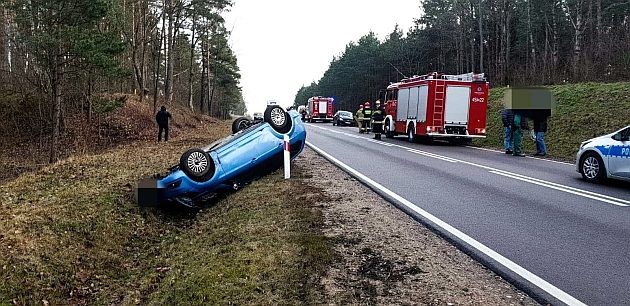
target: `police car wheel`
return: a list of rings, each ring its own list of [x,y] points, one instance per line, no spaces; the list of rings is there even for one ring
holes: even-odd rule
[[[602,159],[597,154],[592,152],[587,152],[582,158],[580,164],[580,172],[585,180],[592,182],[599,182],[606,178],[605,174],[606,172]]]

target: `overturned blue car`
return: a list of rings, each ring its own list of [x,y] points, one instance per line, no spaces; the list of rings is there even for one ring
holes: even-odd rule
[[[243,118],[235,119],[233,126],[234,134],[217,141],[204,148],[192,149],[185,152],[181,157],[178,165],[171,167],[168,174],[164,177],[149,183],[139,184],[136,194],[137,199],[140,205],[145,206],[167,202],[175,202],[188,207],[195,207],[222,192],[237,190],[244,185],[282,167],[284,150],[283,141],[284,135],[288,135],[290,140],[289,145],[291,160],[301,153],[305,144],[306,132],[300,116],[296,111],[286,111],[279,106],[270,106],[265,110],[263,121],[247,121]]]

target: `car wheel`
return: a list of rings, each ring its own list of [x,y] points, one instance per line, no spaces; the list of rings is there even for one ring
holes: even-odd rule
[[[235,119],[232,124],[232,131],[234,134],[242,130],[246,129],[251,126],[252,122],[248,119],[244,117],[240,117],[240,118]]]
[[[332,124],[334,126],[336,126],[337,125],[335,121],[333,119]]]
[[[413,130],[413,125],[414,124],[410,125],[407,132],[408,140],[408,141],[412,143],[415,142],[415,136]]]
[[[393,131],[392,133],[390,126],[390,122],[388,118],[385,122],[384,129],[384,133],[387,139],[388,138],[393,138],[394,136]]]
[[[604,164],[600,156],[592,151],[585,153],[580,162],[580,172],[585,180],[592,182],[600,182],[606,178],[606,172]]]
[[[274,130],[278,132],[283,134],[288,132],[291,128],[291,122],[289,114],[280,107],[278,106],[270,106],[265,110],[264,117],[264,121],[270,124]]]
[[[181,156],[179,165],[186,175],[190,177],[192,180],[200,182],[205,181],[209,179],[213,176],[215,171],[215,167],[214,162],[208,153],[203,150],[199,149],[190,149]]]

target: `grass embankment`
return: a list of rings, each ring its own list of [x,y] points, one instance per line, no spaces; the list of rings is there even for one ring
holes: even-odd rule
[[[205,144],[228,133],[228,124],[201,129],[166,144],[143,142],[124,145],[100,154],[71,158],[21,176],[0,186],[0,303],[33,304],[159,304],[163,305],[220,304],[306,304],[316,293],[317,276],[324,270],[332,255],[331,247],[319,230],[321,215],[307,196],[320,191],[302,186],[298,167],[295,180],[285,181],[276,173],[254,183],[196,214],[175,214],[153,209],[142,212],[132,200],[132,185],[140,178],[162,171],[173,164],[188,147]],[[298,189],[306,195],[298,197],[291,193]]]
[[[157,127],[152,103],[147,101],[141,102],[138,96],[125,94],[110,94],[95,98],[93,114],[90,121],[83,112],[69,110],[65,113],[57,153],[59,159],[85,154],[94,154],[122,144],[142,141],[155,140],[157,136]],[[8,107],[9,102],[0,96],[0,151],[0,184],[4,181],[16,177],[21,173],[32,171],[47,165],[50,154],[50,123],[43,121],[36,105],[32,107],[15,102],[17,107]],[[186,107],[177,105],[169,106],[168,110],[172,113],[173,119],[170,126],[170,136],[175,139],[190,129],[218,122],[218,120],[192,112]]]
[[[573,161],[573,160],[581,142],[588,139],[615,131],[630,124],[630,83],[612,83],[608,84],[596,83],[584,83],[549,86],[557,102],[556,108],[549,120],[549,129],[545,136],[548,149],[548,155],[553,158]],[[476,140],[476,144],[484,146],[503,149],[503,130],[500,115],[505,88],[495,88],[490,91],[488,114],[488,126],[487,130],[488,138],[484,140]],[[525,153],[536,153],[534,142],[527,137],[524,140]],[[533,128],[531,121],[529,126]]]

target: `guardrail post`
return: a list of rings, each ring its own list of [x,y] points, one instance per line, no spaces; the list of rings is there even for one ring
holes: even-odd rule
[[[288,135],[284,135],[283,147],[284,149],[284,178],[289,180],[290,176],[290,142],[289,137]]]

